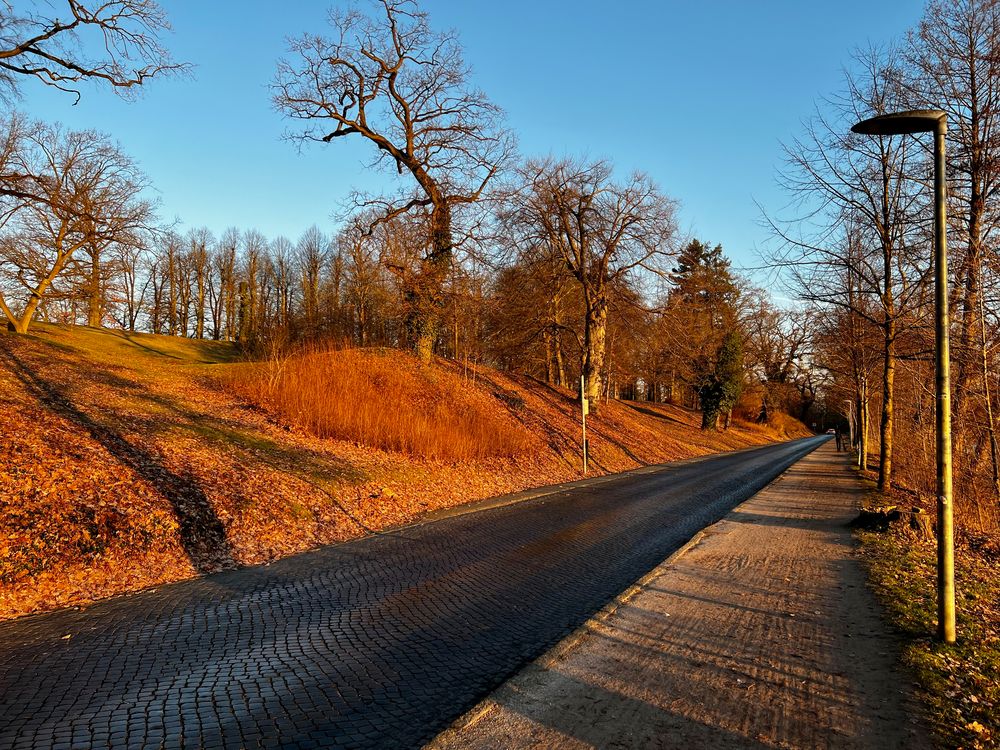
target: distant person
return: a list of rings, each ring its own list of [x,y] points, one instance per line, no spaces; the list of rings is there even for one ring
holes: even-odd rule
[[[841,452],[843,448],[842,444],[843,442],[842,438],[842,434],[838,426],[835,431],[836,448],[837,452]]]

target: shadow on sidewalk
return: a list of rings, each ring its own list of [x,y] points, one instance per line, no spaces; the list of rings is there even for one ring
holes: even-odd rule
[[[657,706],[649,702],[578,679],[563,672],[554,670],[546,673],[551,689],[544,700],[524,700],[522,696],[512,695],[508,701],[502,698],[497,702],[505,708],[537,725],[541,725],[587,746],[597,748],[625,747],[640,748],[659,748],[678,747],[723,749],[736,748],[756,750],[774,746],[721,727],[709,725]],[[546,735],[539,746],[562,746],[550,735]],[[575,698],[581,694],[588,696],[587,706],[581,706]],[[669,703],[675,696],[663,695],[661,699]]]

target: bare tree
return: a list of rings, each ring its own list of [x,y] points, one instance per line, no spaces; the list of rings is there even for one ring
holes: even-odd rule
[[[290,327],[294,297],[294,248],[289,240],[283,236],[279,236],[271,241],[270,247],[277,297],[275,305],[275,316],[279,327],[286,331]]]
[[[610,164],[601,161],[588,163],[569,160],[557,161],[546,160],[527,163],[524,169],[525,188],[514,199],[514,206],[510,213],[511,231],[519,233],[524,248],[542,248],[560,258],[580,287],[584,306],[584,333],[582,370],[585,381],[585,395],[596,404],[602,394],[602,373],[605,356],[609,300],[614,285],[642,270],[659,271],[665,258],[674,252],[676,238],[675,205],[643,174],[635,173],[625,182],[615,182]]]
[[[237,337],[237,257],[241,234],[237,228],[231,227],[226,229],[217,245],[214,261],[215,276],[218,280],[218,292],[213,304],[213,336],[231,341]]]
[[[254,347],[259,343],[262,334],[264,281],[268,244],[266,239],[259,231],[252,229],[244,232],[241,237],[241,244],[243,265],[240,273],[238,310],[237,315],[237,340],[245,347]]]
[[[152,243],[152,239],[147,235],[145,241],[118,243],[114,246],[116,257],[116,266],[119,270],[119,279],[121,296],[124,304],[119,321],[122,328],[131,331],[135,331],[149,292],[154,283],[154,275],[148,248]],[[154,333],[159,331],[154,328]]]
[[[426,212],[427,239],[418,273],[409,278],[410,326],[418,356],[428,361],[438,336],[444,298],[443,289],[456,245],[455,209],[475,202],[513,152],[513,138],[499,126],[501,111],[468,83],[470,73],[455,35],[432,33],[425,15],[412,0],[379,0],[377,13],[369,16],[355,9],[331,13],[332,38],[308,34],[291,43],[292,61],[280,61],[273,89],[275,106],[292,119],[304,121],[306,127],[294,136],[302,141],[330,142],[343,136],[361,136],[378,148],[377,164],[390,164],[399,174],[408,173],[417,188],[384,197],[356,196],[356,203],[379,209],[376,221],[385,221],[410,211]]]
[[[326,264],[329,251],[329,239],[314,225],[300,237],[296,247],[300,277],[302,311],[306,335],[315,337],[318,333],[320,317],[320,299],[322,272]]]
[[[1,272],[0,308],[13,328],[24,334],[45,296],[56,291],[55,283],[79,250],[88,246],[128,240],[131,234],[150,226],[153,206],[139,196],[147,181],[135,164],[112,144],[107,137],[92,131],[64,131],[59,128],[36,124],[27,132],[17,158],[19,171],[31,177],[26,182],[31,192],[40,196],[39,200],[21,202],[5,228]],[[23,302],[12,307],[4,293],[27,294]]]
[[[502,365],[532,372],[552,385],[570,386],[567,365],[568,352],[578,353],[582,351],[583,338],[579,315],[575,312],[580,308],[579,285],[567,269],[565,261],[549,245],[516,248],[517,258],[498,273],[492,283],[491,300],[488,312],[489,347]]]
[[[187,65],[174,63],[159,40],[171,28],[163,9],[154,0],[70,0],[41,4],[6,0],[0,4],[0,85],[10,94],[17,94],[22,80],[32,78],[46,85],[72,93],[79,99],[78,83],[92,81],[108,85],[120,93],[130,92],[153,76],[185,70]],[[61,12],[56,11],[55,5],[63,6]]]
[[[203,227],[190,230],[187,237],[189,246],[187,256],[193,283],[193,303],[195,319],[195,338],[201,339],[205,337],[205,328],[209,278],[210,272],[210,252],[213,244],[213,240],[210,230]]]
[[[389,294],[380,252],[380,242],[366,230],[370,222],[363,217],[356,217],[338,233],[337,242],[342,256],[345,260],[345,288],[347,301],[352,307],[352,331],[354,339],[362,346],[368,346],[373,339],[376,315],[385,306]]]
[[[859,72],[847,75],[847,94],[828,103],[831,115],[817,115],[808,126],[807,135],[787,147],[789,166],[783,176],[784,185],[797,199],[802,212],[791,222],[801,230],[795,237],[775,223],[771,224],[786,241],[786,253],[775,260],[792,268],[793,282],[802,298],[818,304],[848,307],[856,315],[866,318],[882,332],[882,403],[880,425],[879,489],[891,486],[895,395],[894,385],[900,334],[925,300],[930,265],[920,252],[928,237],[926,191],[920,189],[922,147],[911,138],[855,136],[849,126],[863,118],[904,108],[899,55],[895,50],[870,49],[856,56]]]
[[[965,461],[968,427],[972,427],[971,404],[981,396],[988,412],[992,411],[982,342],[985,336],[985,324],[980,311],[983,283],[982,272],[986,255],[995,253],[1000,214],[994,199],[1000,189],[1000,2],[996,0],[964,0],[960,2],[935,0],[927,6],[918,28],[910,34],[907,55],[913,74],[906,79],[914,107],[943,109],[949,114],[950,198],[949,215],[954,224],[949,237],[950,250],[957,253],[954,294],[957,311],[958,335],[953,352],[956,368],[954,387],[954,427],[955,453]],[[996,440],[992,415],[987,426],[992,444]],[[982,382],[982,392],[976,393],[976,376]],[[994,461],[993,471],[996,476],[999,467]]]

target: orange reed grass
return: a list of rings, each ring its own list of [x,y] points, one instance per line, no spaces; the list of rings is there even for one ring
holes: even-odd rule
[[[242,364],[234,368],[228,380],[231,389],[285,422],[293,424],[319,437],[338,439],[376,448],[444,461],[462,461],[519,455],[535,447],[536,441],[491,394],[461,377],[431,365],[422,365],[411,355],[391,350],[312,348],[287,357],[275,357],[267,361]]]

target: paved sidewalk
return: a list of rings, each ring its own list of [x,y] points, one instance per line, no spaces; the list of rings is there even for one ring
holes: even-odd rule
[[[930,745],[914,715],[908,680],[898,666],[899,645],[881,620],[876,602],[867,588],[847,523],[853,516],[863,489],[831,441],[789,469],[785,475],[697,538],[687,551],[672,557],[612,605],[532,665],[517,674],[430,744],[435,748],[748,748],[922,748]]]

